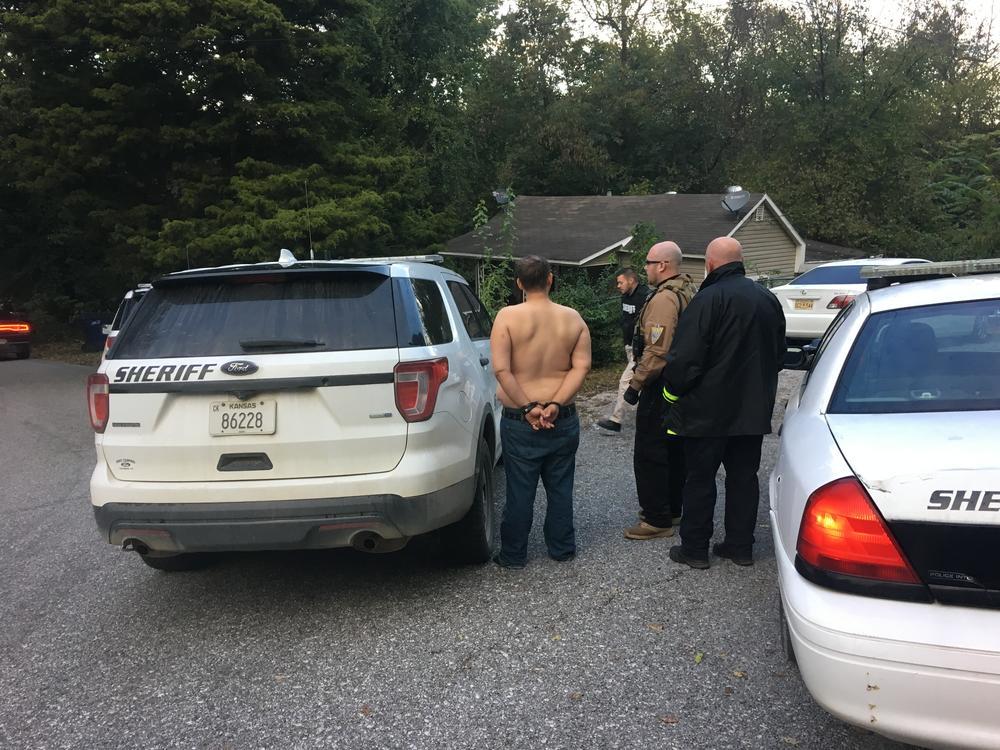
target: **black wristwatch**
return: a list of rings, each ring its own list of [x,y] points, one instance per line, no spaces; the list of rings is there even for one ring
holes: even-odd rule
[[[532,401],[519,408],[519,411],[525,416],[534,408],[540,404],[538,402]]]

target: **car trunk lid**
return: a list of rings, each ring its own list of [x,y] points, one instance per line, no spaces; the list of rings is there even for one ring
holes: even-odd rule
[[[827,414],[827,422],[844,457],[870,495],[914,569],[938,601],[977,606],[1000,607],[1000,435],[996,429],[1000,416],[996,410],[905,414]]]

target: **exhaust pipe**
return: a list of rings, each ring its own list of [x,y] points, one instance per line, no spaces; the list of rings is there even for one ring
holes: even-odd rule
[[[134,538],[128,538],[123,541],[122,546],[122,551],[135,551],[141,555],[145,555],[149,553],[149,548],[146,544],[139,540]]]
[[[393,552],[397,551],[405,547],[409,539],[405,537],[396,539],[387,539],[375,532],[371,531],[362,531],[351,537],[351,546],[358,551],[375,554]]]

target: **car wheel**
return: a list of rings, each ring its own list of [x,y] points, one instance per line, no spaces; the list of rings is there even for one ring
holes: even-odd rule
[[[17,359],[26,359],[30,357],[30,345],[23,345],[18,348],[16,355]]]
[[[793,664],[797,663],[789,628],[779,593],[778,604],[778,616],[779,638],[782,651],[787,661]]]
[[[174,555],[158,556],[140,553],[140,557],[147,566],[161,571],[174,572],[202,569],[212,563],[212,557],[206,554],[192,553],[186,553]]]
[[[480,438],[477,453],[475,488],[472,506],[463,518],[445,529],[445,538],[449,557],[456,562],[462,564],[476,564],[488,562],[493,554],[495,535],[495,514],[493,464],[492,452],[484,438]]]

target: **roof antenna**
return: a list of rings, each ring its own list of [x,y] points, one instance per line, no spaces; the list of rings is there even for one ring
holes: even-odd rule
[[[309,254],[310,260],[315,260],[314,256],[313,243],[311,231],[310,210],[310,204],[308,190],[308,181],[304,180],[304,186],[306,205],[306,217],[309,245]]]

